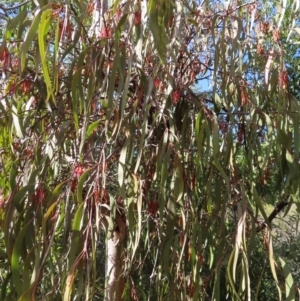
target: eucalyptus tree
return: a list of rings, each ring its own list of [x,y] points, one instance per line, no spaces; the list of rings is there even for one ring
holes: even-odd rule
[[[299,102],[289,90],[286,59],[280,36],[286,34],[288,43],[296,43],[299,34],[298,21],[299,1],[278,1],[276,8],[263,1],[241,2],[163,0],[93,1],[61,1],[34,0],[19,4],[12,9],[2,5],[5,27],[0,49],[1,71],[0,136],[1,158],[1,203],[0,207],[2,300],[96,300],[105,296],[105,300],[163,300],[224,300],[258,300],[260,283],[252,289],[251,257],[255,250],[264,248],[269,258],[269,264],[280,299],[283,293],[287,300],[295,300],[297,288],[286,263],[272,251],[272,221],[278,212],[299,200]],[[268,217],[264,208],[264,190],[273,172],[274,212]],[[104,256],[106,260],[104,277],[98,261]],[[208,79],[211,88],[209,93],[200,91]]]

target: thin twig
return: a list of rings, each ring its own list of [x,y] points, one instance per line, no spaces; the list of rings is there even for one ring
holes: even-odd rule
[[[25,5],[31,2],[31,0],[28,0],[24,2],[12,7],[5,7],[2,5],[0,5],[0,8],[4,11],[6,12],[9,11],[17,9],[23,6],[24,5]]]

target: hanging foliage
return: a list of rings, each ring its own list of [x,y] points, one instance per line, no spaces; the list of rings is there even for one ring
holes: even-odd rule
[[[258,300],[260,283],[251,273],[251,262],[254,250],[263,249],[269,260],[262,270],[269,269],[280,299],[295,300],[296,287],[286,261],[274,253],[273,220],[279,212],[296,204],[299,209],[299,105],[296,92],[291,94],[288,71],[292,62],[287,60],[285,43],[295,44],[299,38],[299,1],[278,1],[276,8],[263,1],[243,2],[161,0],[99,1],[74,1],[52,2],[37,0],[27,2],[1,5],[3,24],[0,52],[0,125],[0,227],[1,300],[92,300],[96,299],[115,300],[170,300],[220,300],[227,294],[229,300]],[[276,209],[270,216],[266,210],[267,203]],[[106,273],[102,264],[106,261]]]

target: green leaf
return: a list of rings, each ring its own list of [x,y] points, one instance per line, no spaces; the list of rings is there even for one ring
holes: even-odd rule
[[[55,95],[58,91],[59,87],[59,81],[58,83],[59,75],[58,57],[59,51],[59,34],[60,30],[59,21],[56,22],[55,35],[54,47],[53,64],[54,68],[53,69],[53,82],[54,90],[53,88]]]
[[[3,280],[2,279],[1,288],[1,300],[6,300],[6,295],[9,291],[8,286],[10,280],[12,276],[12,273],[7,273],[7,274]]]
[[[230,288],[232,291],[237,300],[241,300],[236,290],[235,285],[235,274],[233,274],[233,265],[234,259],[237,255],[236,254],[236,248],[234,248],[229,258],[227,266],[227,274],[229,282]]]
[[[251,191],[255,202],[257,206],[264,218],[265,222],[271,230],[271,224],[270,224],[266,213],[263,207],[260,197],[259,197],[256,189],[253,183],[251,183]]]
[[[281,257],[279,257],[279,261],[280,261],[285,279],[285,283],[286,301],[291,301],[296,300],[295,291],[295,284],[293,279],[292,274],[288,265]]]
[[[39,49],[41,60],[42,67],[43,71],[43,76],[46,84],[47,90],[47,96],[46,103],[51,97],[55,104],[55,97],[54,99],[53,89],[49,73],[48,65],[47,60],[47,52],[45,47],[46,41],[46,36],[48,33],[51,26],[52,14],[52,9],[47,9],[42,13],[41,17],[40,22],[38,29],[38,37]]]
[[[76,264],[76,259],[75,261],[77,251],[79,246],[79,238],[81,227],[82,227],[83,213],[85,202],[82,202],[79,206],[75,214],[74,220],[72,225],[73,235],[70,248],[68,262],[68,273],[65,284],[63,301],[69,301],[71,297],[73,283],[74,283]]]
[[[158,20],[160,20],[162,16],[159,16],[158,9],[159,6],[160,8],[164,5],[159,1],[153,0],[149,0],[148,4],[149,22],[149,26],[152,33],[153,38],[155,46],[157,50],[162,64],[165,64],[165,57],[166,51],[167,37],[165,33],[165,28],[163,23]]]
[[[90,137],[93,132],[97,127],[100,123],[102,121],[98,120],[89,125],[86,133],[86,139]]]
[[[137,203],[136,201],[137,209],[137,213],[138,217],[137,219],[138,221],[136,225],[135,233],[135,240],[131,255],[132,260],[133,259],[135,258],[135,254],[138,248],[140,241],[142,230],[142,202],[143,200],[142,191],[140,188],[140,192],[137,198]],[[135,177],[135,181],[137,181],[136,177],[133,175]]]
[[[113,113],[114,106],[114,102],[113,95],[115,92],[116,78],[117,72],[119,68],[120,52],[120,48],[117,48],[116,51],[114,58],[113,65],[109,79],[108,89],[107,96],[108,100],[107,119],[109,120],[111,117]]]
[[[89,168],[91,169],[87,169],[81,176],[78,181],[77,190],[77,200],[79,204],[83,203],[83,188],[84,184],[87,179],[89,175],[93,170],[93,168]]]
[[[117,45],[118,47],[119,45],[119,43],[123,27],[128,17],[128,14],[124,14],[121,18],[117,25],[115,32],[115,38]]]
[[[37,31],[39,28],[40,21],[42,13],[44,8],[43,9],[39,9],[33,20],[31,25],[26,34],[24,38],[24,41],[21,47],[20,55],[21,55],[20,71],[23,72],[25,68],[26,57],[29,50],[32,46],[32,43],[36,35]]]
[[[5,32],[6,39],[10,39],[11,38],[7,36],[11,34],[11,31],[15,30],[18,25],[22,23],[26,19],[27,15],[27,11],[20,11],[17,16],[14,18],[8,21],[6,28],[6,34]]]
[[[24,236],[27,230],[28,225],[25,225],[18,235],[14,246],[11,260],[12,276],[14,283],[14,285],[19,296],[21,296],[21,295],[23,291],[23,287],[21,279],[20,274],[22,274],[22,269],[20,265],[22,248]]]
[[[281,295],[281,289],[280,289],[278,280],[276,271],[275,262],[273,251],[273,247],[272,238],[271,230],[268,230],[268,234],[269,242],[268,240],[269,252],[269,260],[272,274],[275,281],[276,286],[278,293],[278,300],[281,301],[282,296]]]
[[[28,185],[25,185],[27,186],[21,188],[13,197],[13,202],[17,208],[18,208],[18,207],[28,191]]]
[[[84,105],[84,97],[82,81],[82,71],[84,67],[84,59],[87,54],[89,50],[89,48],[85,48],[80,54],[77,61],[74,61],[74,64],[72,64],[70,72],[70,79],[72,82],[71,90],[72,94],[72,110],[74,118],[76,131],[79,131],[78,115],[82,113],[82,109]],[[74,73],[74,68],[76,68],[76,70]]]
[[[59,131],[57,135],[57,145],[62,145],[66,136],[69,131],[71,123],[71,122],[72,121],[68,120],[64,122],[63,122],[61,126],[59,127]]]
[[[12,106],[12,114],[13,122],[16,132],[16,136],[19,138],[23,139],[24,137],[24,128],[19,115],[17,108],[13,105]]]
[[[18,164],[17,166],[18,161],[14,162],[11,166],[10,175],[9,183],[10,181],[10,189],[11,191],[15,191],[17,186],[17,177],[18,171],[17,173],[18,169],[17,171],[18,167]]]

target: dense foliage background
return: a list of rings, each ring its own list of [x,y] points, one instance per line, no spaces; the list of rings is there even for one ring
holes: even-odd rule
[[[180,0],[66,1],[29,0],[25,2],[5,1],[0,6],[0,73],[0,266],[1,300],[276,300],[294,300],[299,297],[298,215],[299,207],[299,50],[299,1],[184,1]]]

